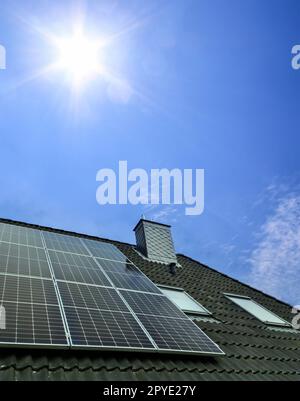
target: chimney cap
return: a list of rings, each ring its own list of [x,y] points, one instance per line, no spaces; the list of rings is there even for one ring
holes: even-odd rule
[[[135,231],[139,225],[143,222],[145,222],[158,225],[170,228],[172,226],[165,224],[161,223],[147,219],[143,218],[141,218],[134,228],[133,231]]]

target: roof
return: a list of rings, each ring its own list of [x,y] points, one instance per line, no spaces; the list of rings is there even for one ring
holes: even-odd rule
[[[134,245],[123,243],[101,238],[115,245],[145,273],[155,283],[182,288],[212,313],[213,319],[199,319],[195,321],[206,334],[220,346],[227,355],[219,357],[153,354],[105,351],[38,349],[0,348],[0,380],[153,380],[300,380],[300,333],[286,330],[273,330],[224,297],[223,292],[249,296],[270,310],[288,321],[292,318],[290,306],[190,258],[181,254],[177,254],[179,265],[176,275],[170,274],[168,266],[161,263],[152,262],[140,256],[136,251]],[[2,222],[25,225],[31,227],[95,239],[95,237],[0,219]]]

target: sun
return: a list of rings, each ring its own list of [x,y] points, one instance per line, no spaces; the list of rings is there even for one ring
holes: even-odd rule
[[[67,78],[76,86],[81,86],[88,81],[100,74],[103,69],[103,66],[101,62],[101,56],[100,52],[101,48],[101,44],[97,41],[93,40],[85,35],[82,31],[76,31],[71,37],[58,39],[56,41],[56,47],[58,51],[58,61],[56,64],[56,68],[65,72]]]
[[[56,26],[57,30],[53,30],[46,26],[39,23],[28,23],[28,19],[24,19],[24,23],[32,30],[37,33],[42,41],[34,53],[37,57],[36,64],[41,66],[18,82],[17,87],[38,80],[43,79],[49,83],[67,88],[70,95],[70,105],[78,110],[83,102],[88,103],[87,97],[97,93],[107,96],[111,101],[125,104],[129,102],[133,95],[145,100],[147,97],[133,85],[125,75],[128,68],[125,63],[130,59],[124,48],[122,38],[136,29],[143,24],[135,20],[121,27],[117,31],[107,28],[95,29],[95,25],[91,24],[87,25],[85,13],[79,13],[63,24]]]

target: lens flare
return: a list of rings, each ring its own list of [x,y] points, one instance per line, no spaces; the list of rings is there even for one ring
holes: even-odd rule
[[[76,86],[80,86],[97,75],[100,74],[103,68],[101,64],[100,44],[87,37],[81,32],[76,32],[72,37],[65,39],[56,39],[56,46],[58,50],[58,61],[55,68],[65,71],[67,79],[70,79]]]

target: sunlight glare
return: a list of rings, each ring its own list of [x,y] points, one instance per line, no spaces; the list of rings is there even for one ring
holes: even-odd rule
[[[76,86],[80,85],[89,80],[95,75],[101,73],[100,50],[99,42],[94,41],[86,37],[82,32],[76,32],[71,38],[65,39],[57,39],[57,47],[59,51],[59,60],[57,64],[57,68],[66,72],[67,76]]]

